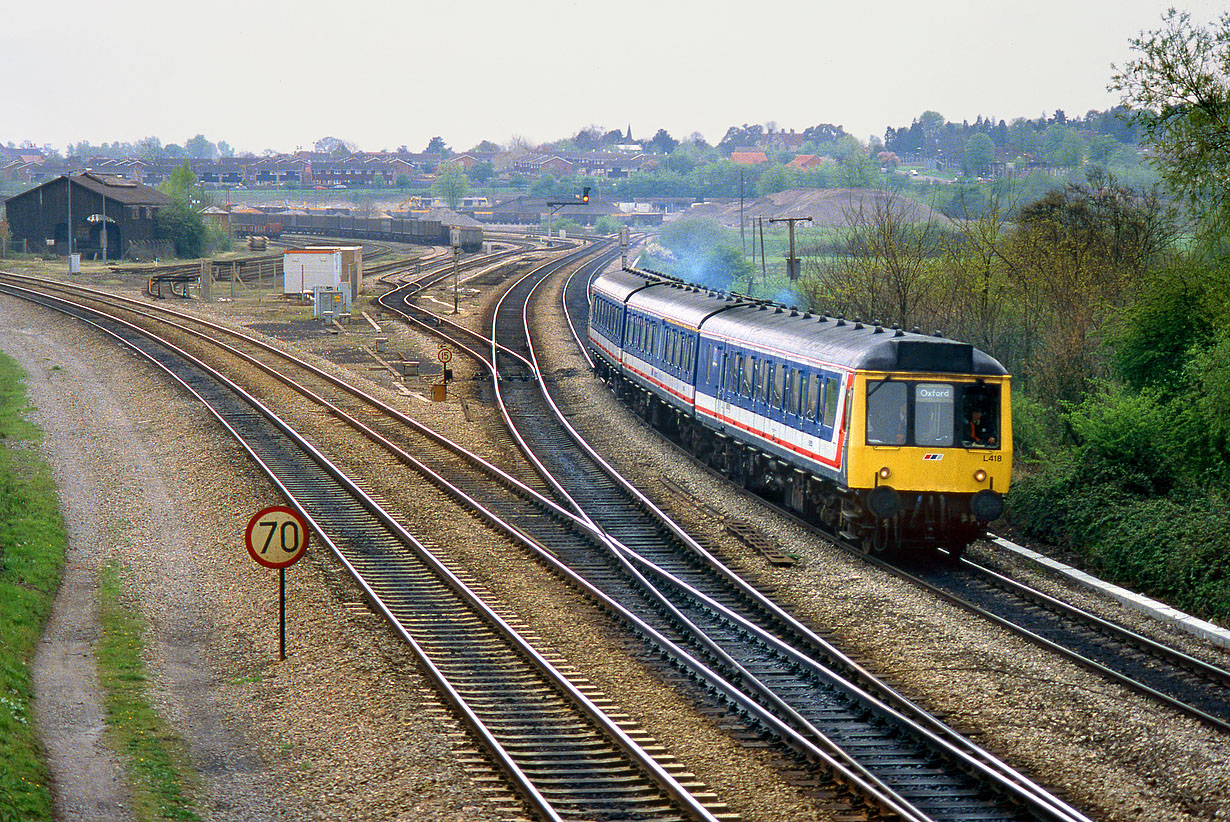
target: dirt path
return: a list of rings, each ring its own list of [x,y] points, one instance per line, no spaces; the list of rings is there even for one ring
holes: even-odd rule
[[[103,713],[92,651],[98,636],[95,596],[99,568],[105,561],[118,560],[158,596],[152,607],[161,620],[148,653],[153,671],[168,686],[157,695],[160,709],[189,740],[193,761],[206,782],[214,817],[222,819],[259,820],[286,818],[275,810],[264,767],[241,740],[226,732],[211,690],[206,660],[200,558],[180,521],[200,514],[185,512],[164,483],[165,463],[143,437],[170,434],[156,404],[159,397],[141,385],[151,377],[131,378],[132,358],[110,346],[80,346],[82,331],[22,304],[0,297],[0,346],[26,370],[34,420],[47,434],[43,452],[53,468],[69,539],[63,582],[34,661],[35,713],[51,772],[56,818],[108,822],[131,819],[123,772],[104,737]],[[132,418],[134,393],[154,402],[145,406],[148,419]],[[142,553],[157,559],[145,566],[138,563]]]

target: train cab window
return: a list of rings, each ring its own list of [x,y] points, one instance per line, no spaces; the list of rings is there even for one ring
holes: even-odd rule
[[[914,410],[913,441],[915,445],[927,447],[952,447],[955,415],[955,386],[947,383],[918,383],[913,385],[914,393]]]
[[[961,426],[959,436],[961,444],[966,447],[977,448],[1000,448],[1000,439],[998,425],[1000,417],[1000,387],[996,385],[975,384],[965,386],[961,398]]]
[[[884,380],[882,381],[868,381],[867,386],[866,411],[866,439],[868,444],[877,445],[902,445],[906,443],[909,390],[906,382]]]

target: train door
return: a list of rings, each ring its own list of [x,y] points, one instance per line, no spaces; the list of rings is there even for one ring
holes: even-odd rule
[[[786,380],[788,369],[782,361],[772,362],[771,370],[768,376],[769,383],[766,415],[772,423],[772,429],[780,440],[784,422],[784,401],[786,394]]]
[[[720,430],[724,428],[720,412],[724,382],[724,371],[726,363],[726,352],[722,343],[713,341],[702,346],[702,361],[698,363],[698,373],[697,384],[698,388],[697,405],[708,413],[714,426]]]
[[[773,398],[774,394],[774,379],[779,364],[770,358],[761,362],[758,393],[759,407],[764,418],[766,437],[773,442],[779,441],[781,433],[780,402],[775,406]]]
[[[723,428],[728,424],[734,421],[737,410],[736,400],[741,380],[741,368],[743,357],[740,353],[728,351],[723,348],[721,355],[721,366],[720,377],[717,392],[717,416]]]

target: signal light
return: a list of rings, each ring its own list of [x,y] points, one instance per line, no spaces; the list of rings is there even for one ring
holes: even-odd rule
[[[583,187],[581,199],[581,203],[588,203],[590,199],[590,187]]]

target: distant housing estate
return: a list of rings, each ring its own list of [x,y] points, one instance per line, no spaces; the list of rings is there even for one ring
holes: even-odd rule
[[[357,152],[349,155],[302,151],[290,154],[209,159],[160,158],[149,160],[133,157],[118,159],[104,157],[48,159],[35,149],[8,149],[0,146],[0,177],[22,186],[37,185],[63,175],[87,170],[156,187],[186,161],[200,183],[208,187],[231,188],[270,188],[291,184],[314,187],[352,187],[393,186],[405,178],[422,181],[424,173],[444,162],[460,162],[468,172],[480,163],[492,163],[495,153],[471,152],[449,157],[437,154]],[[640,169],[647,157],[644,153],[573,152],[532,155],[513,162],[511,170],[531,178],[547,174],[566,176],[581,174],[615,179],[623,178]]]

